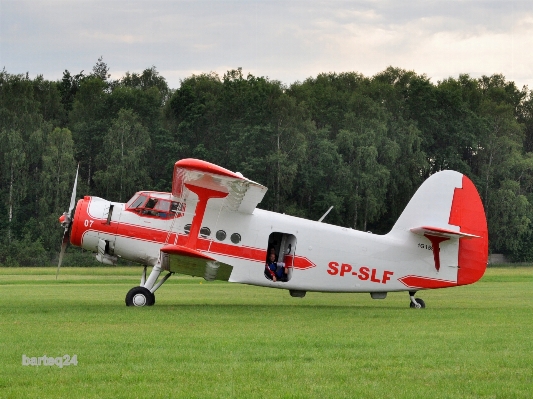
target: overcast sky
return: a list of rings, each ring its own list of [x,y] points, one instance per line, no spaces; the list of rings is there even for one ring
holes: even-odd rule
[[[31,78],[42,73],[46,79],[60,79],[65,68],[74,73],[84,70],[89,73],[100,55],[108,65],[113,78],[120,78],[126,71],[137,72],[154,65],[173,89],[179,87],[180,80],[192,74],[213,71],[223,74],[226,70],[241,67],[247,73],[279,80],[287,84],[324,72],[356,71],[370,77],[391,65],[427,75],[433,82],[465,73],[475,77],[500,73],[520,87],[526,84],[533,90],[533,0],[511,1],[398,1],[155,1],[111,0],[103,1],[57,0],[27,1],[0,0],[0,68],[5,67],[8,73],[30,73]]]

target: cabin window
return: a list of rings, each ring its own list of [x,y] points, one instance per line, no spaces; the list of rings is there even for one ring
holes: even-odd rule
[[[184,230],[186,234],[189,234],[191,228],[191,224],[187,224],[184,226]]]
[[[155,208],[153,207],[157,204],[158,200],[157,198],[150,198],[147,203],[146,202],[145,208],[150,209]]]
[[[172,216],[171,211],[172,202],[171,201],[159,198],[151,197],[145,194],[134,198],[125,206],[128,210],[136,212],[140,214],[140,215],[153,216],[161,218],[167,218]]]
[[[171,202],[166,200],[158,199],[154,198],[150,198],[146,204],[143,213],[149,215],[156,216],[162,218],[167,218],[170,214]]]
[[[138,198],[138,193],[135,193],[125,205],[125,209],[130,209],[132,207],[132,203]]]
[[[154,205],[154,210],[156,210],[159,212],[163,212],[167,213],[170,212],[171,206],[171,202],[169,201],[163,200],[159,200],[155,206]]]
[[[224,230],[220,230],[216,232],[216,236],[217,240],[222,241],[227,237],[226,232]]]
[[[184,215],[185,209],[185,203],[170,200],[170,194],[163,196],[167,193],[156,193],[144,192],[146,193],[136,194],[126,205],[126,209],[130,211],[135,212],[142,216],[157,217],[157,218],[168,219],[174,217],[180,217]]]
[[[202,227],[200,231],[200,235],[204,237],[206,237],[210,236],[211,232],[211,230],[207,227]]]
[[[146,203],[143,210],[141,210],[141,214],[145,215],[154,216],[164,217],[167,215],[163,216],[160,216],[159,212],[153,208],[157,205],[157,204],[159,200],[156,198],[150,198]]]
[[[237,233],[233,233],[230,238],[231,240],[234,244],[238,244],[241,240],[241,235]]]

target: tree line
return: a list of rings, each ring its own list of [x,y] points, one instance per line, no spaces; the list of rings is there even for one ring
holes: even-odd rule
[[[432,83],[426,75],[391,67],[371,77],[354,72],[324,73],[287,86],[272,78],[244,75],[240,67],[221,76],[215,73],[193,75],[184,79],[178,89],[170,89],[164,77],[153,67],[112,80],[106,63],[100,58],[89,73],[65,71],[58,82],[1,71],[0,81],[0,265],[47,265],[56,261],[62,233],[57,218],[68,208],[76,167],[79,162],[78,195],[95,195],[124,203],[138,190],[170,191],[173,164],[181,158],[199,158],[239,172],[269,188],[260,208],[317,220],[330,206],[334,206],[326,222],[374,233],[387,233],[421,183],[430,175],[444,169],[458,170],[471,178],[479,190],[488,217],[490,250],[506,254],[518,261],[533,261],[533,91],[519,87],[498,74],[473,78],[466,74]],[[66,264],[90,264],[89,256],[71,248]]]

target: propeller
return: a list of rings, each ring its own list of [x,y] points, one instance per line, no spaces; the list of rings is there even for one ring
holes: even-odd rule
[[[79,169],[79,163],[78,165],[76,175],[69,208],[68,212],[64,212],[62,216],[59,219],[62,227],[64,227],[64,233],[63,235],[61,249],[59,257],[58,266],[56,273],[56,280],[57,280],[60,268],[64,255],[66,249],[68,245],[70,239],[70,235],[72,224],[76,195],[77,181]]]

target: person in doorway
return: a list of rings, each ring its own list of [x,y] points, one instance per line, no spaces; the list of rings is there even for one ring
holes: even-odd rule
[[[265,276],[275,282],[280,281],[287,281],[287,268],[284,262],[276,262],[276,256],[275,252],[270,252],[268,261],[266,262],[265,269]]]
[[[274,254],[275,258],[277,258],[276,255],[275,248],[274,246],[270,246],[271,243],[269,243],[269,248],[266,254],[266,260],[265,258],[266,263],[268,263],[270,258],[270,255],[273,254]]]

